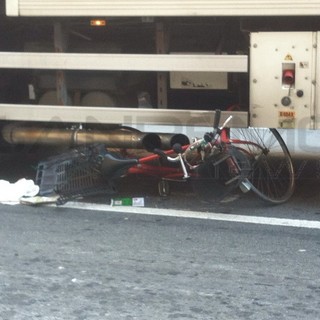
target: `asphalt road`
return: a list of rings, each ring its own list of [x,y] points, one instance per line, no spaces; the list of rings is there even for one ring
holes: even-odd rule
[[[302,228],[184,218],[145,215],[107,211],[77,210],[64,207],[37,207],[0,205],[0,318],[4,320],[41,319],[49,320],[58,319],[109,319],[116,320],[125,319],[154,320],[169,319],[286,319],[320,319],[320,229]],[[249,214],[255,215],[254,209],[250,209]]]
[[[113,212],[108,204],[113,196],[106,195],[88,198],[57,207],[40,206],[36,207],[0,205],[0,319],[7,320],[43,319],[50,320],[109,319],[113,320],[132,319],[146,320],[179,319],[260,319],[288,319],[311,320],[320,319],[320,228],[319,196],[320,192],[320,161],[305,162],[296,163],[297,185],[295,193],[288,203],[278,206],[271,206],[263,202],[252,193],[242,194],[235,191],[222,201],[217,200],[216,193],[208,194],[202,190],[197,192],[188,184],[172,183],[170,197],[160,197],[157,193],[157,184],[151,179],[120,180],[118,196],[143,196],[145,200],[145,214],[122,212]],[[1,178],[14,182],[19,178],[34,178],[35,168],[21,158],[12,158],[6,161],[2,159],[0,170]],[[305,227],[291,227],[292,223],[306,223]],[[174,216],[176,209],[185,211],[180,217]],[[248,218],[252,219],[249,224],[242,221]]]

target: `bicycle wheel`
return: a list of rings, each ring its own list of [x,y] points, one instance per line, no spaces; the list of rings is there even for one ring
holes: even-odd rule
[[[230,142],[245,153],[250,160],[251,166],[251,172],[248,176],[247,180],[251,190],[264,200],[274,204],[279,204],[288,200],[294,192],[294,170],[290,154],[282,138],[276,129],[260,128],[248,128],[244,129],[230,129]]]

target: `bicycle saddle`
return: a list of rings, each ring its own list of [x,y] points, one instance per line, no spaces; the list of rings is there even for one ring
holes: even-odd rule
[[[119,177],[124,174],[126,169],[138,163],[138,159],[129,159],[121,158],[111,154],[112,153],[106,153],[103,157],[102,161],[101,162],[101,172],[103,176],[110,178],[114,178]]]

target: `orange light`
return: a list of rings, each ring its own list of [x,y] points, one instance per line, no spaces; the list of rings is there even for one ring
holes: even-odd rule
[[[102,19],[94,19],[90,21],[90,25],[92,26],[96,26],[98,27],[102,26],[106,26],[106,20]]]

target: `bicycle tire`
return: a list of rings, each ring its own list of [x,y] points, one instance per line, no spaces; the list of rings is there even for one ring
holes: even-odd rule
[[[251,165],[251,171],[247,179],[251,190],[262,199],[273,204],[278,204],[286,202],[292,195],[294,191],[295,182],[294,175],[294,170],[290,153],[284,141],[279,133],[276,129],[260,128],[248,128],[244,129],[230,129],[230,142],[242,150],[249,157]]]

